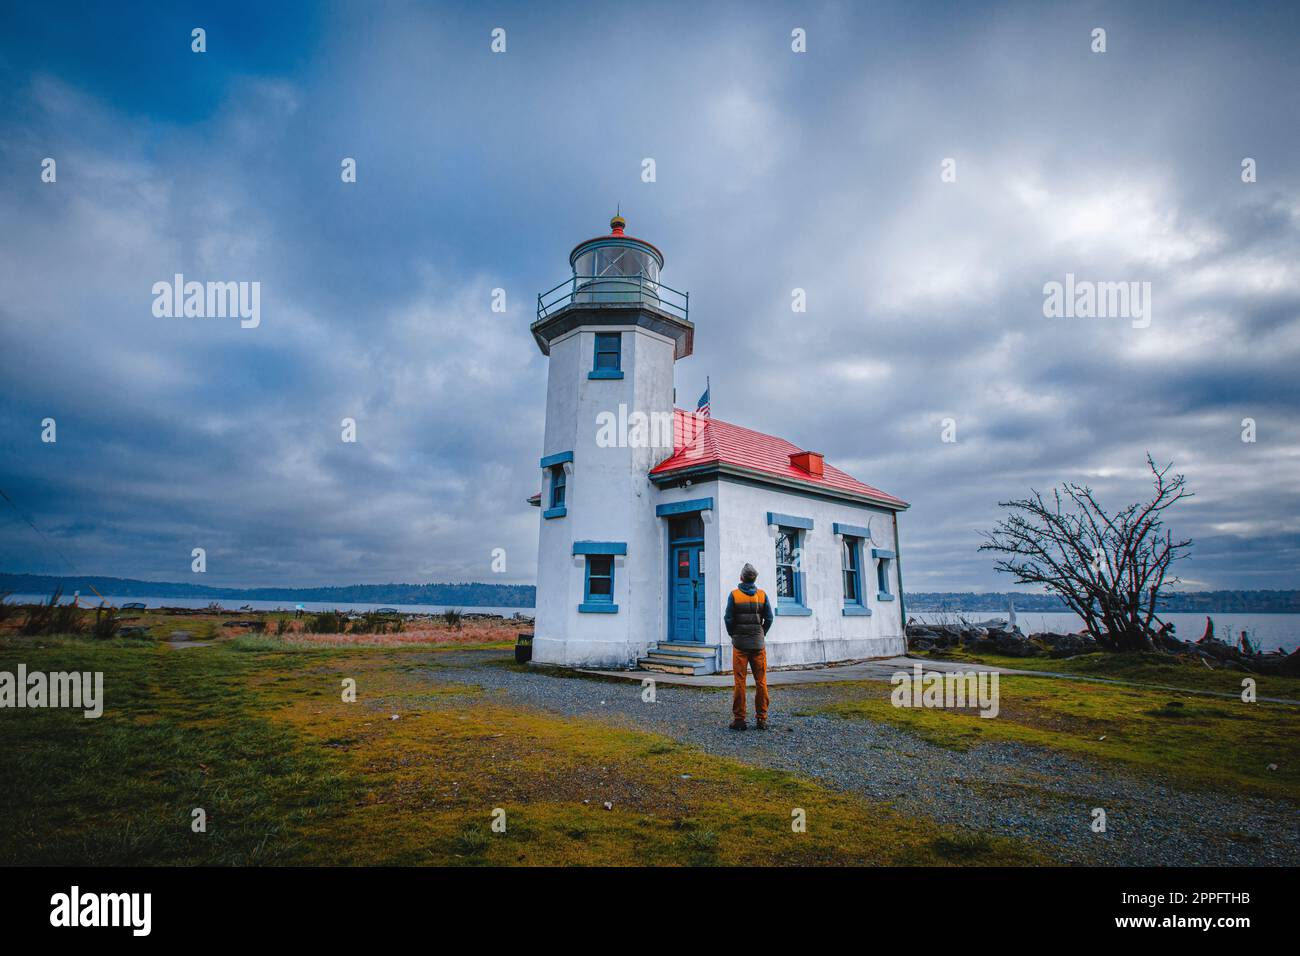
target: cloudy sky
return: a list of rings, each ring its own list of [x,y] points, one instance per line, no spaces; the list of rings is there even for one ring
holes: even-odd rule
[[[901,527],[908,590],[1007,589],[977,545],[1003,499],[1065,480],[1085,481],[1114,504],[1145,494],[1145,452],[1185,473],[1196,496],[1171,513],[1175,530],[1197,540],[1180,573],[1192,588],[1300,587],[1300,18],[1293,4],[870,4],[303,4],[4,4],[0,18],[0,488],[50,537],[47,545],[11,508],[0,514],[0,570],[187,580],[193,546],[208,550],[208,585],[301,585],[443,580],[533,581],[539,513],[523,502],[537,488],[547,363],[528,334],[537,292],[564,278],[572,244],[604,230],[615,205],[666,254],[665,282],[690,291],[696,355],[677,365],[679,402],[690,405],[711,375],[714,416],[783,436],[913,504]],[[261,324],[154,317],[151,287],[173,277],[261,282]],[[1152,284],[1149,328],[1121,318],[1045,318],[1043,285],[1066,277]],[[358,443],[340,442],[341,418],[357,419]],[[491,548],[507,549],[507,574],[491,574]],[[357,159],[357,183],[340,182],[341,158]],[[191,52],[191,28],[206,28],[207,53]],[[807,314],[791,313],[792,289],[806,289]],[[41,442],[42,419],[57,420],[57,443]],[[57,183],[41,182],[43,158],[57,160]],[[490,310],[494,287],[507,289],[507,312]],[[490,51],[494,27],[506,29],[506,53]],[[807,53],[791,51],[793,28],[806,30]],[[1257,442],[1242,442],[1242,419],[1256,421]],[[1092,53],[1094,28],[1106,29],[1106,52]],[[1255,160],[1257,182],[1241,181],[1245,157]],[[643,159],[655,159],[656,182],[642,182]],[[957,441],[943,442],[943,419],[954,419]]]

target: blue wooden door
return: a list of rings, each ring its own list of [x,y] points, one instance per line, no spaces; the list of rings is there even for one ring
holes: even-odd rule
[[[673,543],[672,548],[672,557],[670,589],[672,596],[672,640],[682,642],[705,642],[705,597],[706,591],[702,565],[703,545],[691,543]]]

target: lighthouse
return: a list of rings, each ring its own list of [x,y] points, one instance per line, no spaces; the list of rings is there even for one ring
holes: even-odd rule
[[[541,485],[537,603],[533,657],[540,662],[573,665],[626,665],[664,635],[642,604],[656,604],[663,577],[661,550],[643,545],[658,536],[649,471],[672,452],[674,364],[692,353],[694,328],[688,317],[688,297],[660,283],[665,257],[652,243],[627,235],[625,219],[614,216],[609,233],[579,243],[569,255],[570,277],[538,297],[537,318],[530,328],[538,346],[549,359],[544,440],[540,459]]]
[[[769,666],[821,663],[894,655],[905,650],[897,515],[909,506],[902,499],[859,481],[828,463],[822,454],[777,437],[713,418],[703,403],[694,412],[674,407],[675,363],[693,354],[693,332],[688,295],[663,283],[664,255],[653,243],[627,234],[625,220],[616,214],[607,233],[578,243],[569,255],[569,276],[538,297],[533,339],[549,361],[544,432],[538,465],[539,540],[533,660],[540,664],[590,668],[632,668],[692,675],[730,669],[730,645],[722,613],[741,566],[755,565],[778,618],[767,639]]]

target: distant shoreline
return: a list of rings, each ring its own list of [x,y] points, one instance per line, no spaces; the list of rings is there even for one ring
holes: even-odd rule
[[[88,597],[96,593],[126,598],[135,597],[258,601],[435,605],[462,607],[535,608],[536,602],[534,585],[471,582],[413,584],[401,583],[305,588],[273,587],[251,588],[218,587],[176,582],[156,582],[100,576],[58,576],[0,572],[0,593],[49,594],[60,587],[66,595],[78,590]],[[1053,595],[1013,592],[904,592],[908,612],[1005,615],[1012,602],[1017,612],[1069,612],[1067,607]],[[1172,594],[1159,610],[1170,613],[1237,614],[1300,614],[1300,590],[1191,591]]]
[[[31,594],[51,594],[57,587],[67,595],[79,590],[85,598],[97,593],[122,598],[146,597],[202,600],[348,603],[463,606],[476,607],[531,608],[535,606],[535,587],[531,585],[509,585],[472,582],[456,583],[357,585],[338,587],[294,588],[279,587],[245,588],[221,587],[174,582],[157,582],[97,576],[62,576],[0,573],[0,593]]]

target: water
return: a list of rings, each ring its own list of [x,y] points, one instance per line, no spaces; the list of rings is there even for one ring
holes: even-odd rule
[[[1210,615],[1214,621],[1216,638],[1235,644],[1243,628],[1260,650],[1269,651],[1280,648],[1290,653],[1300,646],[1300,614],[1250,613],[1229,612]],[[1017,624],[1024,634],[1039,632],[1073,633],[1082,629],[1083,621],[1071,612],[1016,611]],[[1006,612],[976,611],[959,612],[909,611],[909,617],[925,623],[957,623],[959,613],[966,621],[974,622],[1007,617]],[[1183,640],[1196,641],[1204,633],[1206,615],[1201,613],[1161,613],[1161,620],[1174,624],[1176,636]]]
[[[1290,653],[1300,645],[1300,614],[1224,613],[1213,615],[1216,637],[1235,643],[1243,628],[1262,651],[1280,648]],[[1078,632],[1083,626],[1082,620],[1070,612],[1017,611],[1017,623],[1025,634],[1043,631],[1062,633]],[[453,606],[354,603],[301,602],[306,611],[317,612],[336,610],[359,613],[389,606],[404,613],[424,615],[439,614]],[[142,602],[149,608],[174,607],[193,609],[205,609],[213,600],[205,598],[117,597],[107,596],[110,603],[120,607],[123,603]],[[1204,631],[1205,615],[1198,613],[1164,613],[1160,619],[1175,624],[1177,636],[1184,640],[1197,640]],[[226,600],[216,601],[224,610],[237,610],[246,605],[257,611],[294,610],[296,602]],[[510,617],[517,613],[529,617],[535,617],[535,608],[454,606],[468,613],[487,613]],[[909,611],[909,617],[928,623],[955,623],[959,612]],[[959,613],[968,621],[973,622],[1007,616],[1005,612],[971,611]],[[9,603],[44,603],[49,595],[20,594],[10,596]],[[80,599],[83,606],[94,607],[99,601],[93,593]]]
[[[535,616],[535,609],[531,608],[451,605],[412,605],[377,603],[265,601],[251,601],[236,599],[216,599],[215,603],[225,610],[239,610],[246,606],[255,611],[293,611],[298,604],[310,612],[338,611],[358,613],[386,608],[392,608],[404,613],[424,615],[438,614],[453,608],[469,613],[497,614],[508,618],[517,613],[529,617]],[[118,607],[125,603],[143,603],[150,609],[165,607],[205,610],[215,600],[210,598],[149,597],[132,596],[125,597],[106,595],[106,601]],[[16,594],[10,596],[7,603],[46,603],[49,595]],[[98,606],[99,598],[93,593],[81,595],[80,606],[91,608]],[[70,603],[72,599],[68,594],[61,603]]]

